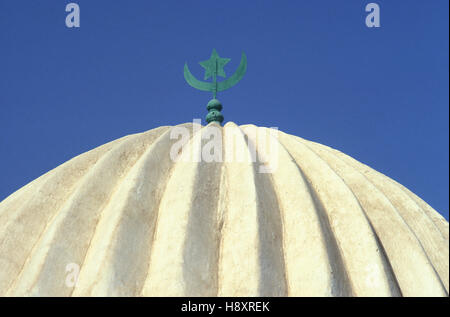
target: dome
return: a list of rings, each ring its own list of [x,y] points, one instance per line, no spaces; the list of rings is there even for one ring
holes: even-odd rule
[[[43,175],[20,189],[0,203],[0,295],[5,296],[448,296],[449,278],[449,225],[434,209],[402,185],[335,149],[272,129],[246,125],[238,126],[230,122],[223,127],[214,122],[205,127],[189,123],[172,127],[166,126],[115,140],[76,157]],[[215,151],[214,144],[222,145],[223,151]],[[183,131],[189,131],[190,138],[184,138]]]

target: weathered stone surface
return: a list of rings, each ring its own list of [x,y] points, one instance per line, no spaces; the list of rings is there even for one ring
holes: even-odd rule
[[[240,127],[240,136],[234,139],[228,131],[238,127],[231,122],[222,128],[223,162],[174,162],[169,155],[175,140],[170,138],[170,127],[162,127],[116,140],[74,158],[23,187],[0,203],[0,295],[9,296],[325,296],[447,296],[449,284],[449,225],[437,212],[406,188],[369,167],[334,149],[280,132],[276,141],[278,148],[276,155],[265,155],[253,131],[266,132],[267,128],[258,128],[248,125]],[[232,149],[240,151],[251,157],[245,138],[255,145],[259,156],[256,162],[237,162],[232,159]],[[67,265],[72,263],[80,267],[77,283],[73,288],[67,284]],[[261,162],[277,163],[272,173],[260,173]],[[180,152],[181,157],[189,155],[190,144]],[[184,124],[186,128],[191,129],[193,124]]]

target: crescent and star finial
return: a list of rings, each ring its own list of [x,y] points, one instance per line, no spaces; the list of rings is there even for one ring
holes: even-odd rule
[[[184,78],[190,86],[203,91],[209,91],[213,93],[213,98],[207,105],[208,114],[206,118],[207,123],[214,122],[222,123],[224,119],[223,115],[221,113],[222,106],[219,100],[216,99],[217,95],[217,92],[226,90],[237,84],[242,79],[246,72],[247,66],[247,59],[245,54],[243,51],[239,67],[233,75],[226,79],[220,82],[217,81],[217,77],[227,78],[223,67],[231,60],[228,58],[221,58],[215,49],[213,49],[211,56],[208,60],[200,62],[200,64],[205,70],[204,80],[207,80],[212,77],[212,82],[206,82],[198,80],[190,71],[186,63],[184,67]]]

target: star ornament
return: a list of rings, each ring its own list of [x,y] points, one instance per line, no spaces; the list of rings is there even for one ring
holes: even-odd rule
[[[213,49],[210,59],[199,63],[205,70],[204,80],[205,79],[206,80],[212,76],[215,80],[216,76],[226,77],[226,75],[224,69],[223,69],[226,64],[230,61],[230,58],[223,58],[219,57],[219,56],[215,49]]]

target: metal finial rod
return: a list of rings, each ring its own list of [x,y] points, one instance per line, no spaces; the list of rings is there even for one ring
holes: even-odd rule
[[[206,118],[207,123],[215,121],[221,123],[223,122],[223,116],[220,112],[222,105],[217,99],[217,93],[230,88],[238,83],[246,73],[247,65],[247,59],[245,53],[242,53],[241,62],[236,72],[226,80],[219,82],[217,80],[217,76],[226,77],[223,67],[231,60],[228,58],[220,58],[215,49],[213,49],[210,59],[199,63],[205,70],[204,81],[212,77],[212,82],[206,82],[200,81],[193,76],[186,63],[184,67],[184,76],[189,85],[199,90],[212,92],[213,98],[208,104],[207,108],[209,112]]]

